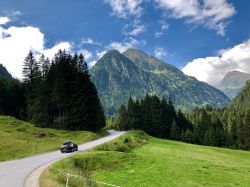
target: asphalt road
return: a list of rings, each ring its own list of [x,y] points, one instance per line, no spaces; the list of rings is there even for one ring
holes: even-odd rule
[[[35,156],[29,157],[17,160],[2,162],[0,162],[0,187],[20,187],[27,186],[27,184],[25,184],[26,179],[37,169],[50,163],[54,161],[77,153],[78,152],[72,153],[63,154],[59,151],[55,151]],[[86,143],[78,146],[79,151],[85,151],[92,148],[96,146],[110,141],[124,134],[124,132],[118,132],[112,130],[108,132],[111,134],[103,138]]]

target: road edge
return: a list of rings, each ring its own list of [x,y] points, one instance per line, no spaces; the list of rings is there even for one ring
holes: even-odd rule
[[[40,187],[40,178],[42,174],[46,169],[47,167],[56,162],[65,158],[67,158],[65,157],[63,158],[62,158],[54,160],[53,161],[40,166],[33,170],[26,178],[24,182],[24,187]],[[97,146],[104,144],[122,136],[125,132],[124,132],[122,133],[121,133],[116,137],[115,138],[103,143],[87,149],[82,151],[77,152],[74,154],[69,156],[72,156],[81,152],[85,152]],[[111,132],[110,134],[112,134]]]

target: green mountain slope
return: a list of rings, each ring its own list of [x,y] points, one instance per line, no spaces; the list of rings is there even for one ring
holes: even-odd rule
[[[115,113],[121,104],[125,104],[130,96],[137,98],[143,98],[147,93],[152,94],[156,94],[162,97],[170,98],[176,106],[185,110],[189,110],[196,106],[200,106],[208,104],[214,107],[224,107],[231,101],[225,94],[213,87],[205,83],[198,81],[194,78],[185,75],[175,67],[135,49],[130,49],[123,54],[122,54],[114,50],[110,51],[101,58],[91,70],[92,79],[96,86],[107,114],[111,115]]]
[[[50,151],[58,150],[58,146],[59,146],[64,142],[68,140],[72,140],[78,144],[84,143],[102,137],[102,134],[100,134],[84,131],[76,131],[60,130],[48,128],[41,128],[31,123],[19,120],[13,117],[5,116],[0,116],[0,136],[1,142],[0,157],[0,161],[11,160],[25,157],[39,154]]]
[[[230,71],[232,72],[228,72],[222,80],[217,87],[218,88],[224,92],[225,94],[231,98],[234,98],[240,91],[244,86],[247,80],[250,80],[250,74],[245,73],[237,71]]]
[[[10,79],[13,77],[11,75],[7,70],[1,63],[0,66],[0,78]]]
[[[73,175],[79,175],[83,178],[87,177],[94,180],[119,186],[162,187],[223,187],[228,186],[247,187],[250,183],[249,170],[250,172],[250,152],[225,149],[206,146],[202,146],[177,142],[149,137],[145,137],[138,132],[127,132],[125,135],[111,142],[101,146],[94,150],[77,154],[62,160],[52,165],[49,170],[42,175],[41,182],[41,187],[52,186],[64,186],[67,178],[63,175],[59,175],[56,171],[60,170]],[[71,177],[69,180],[69,185],[81,187],[85,186],[82,180]],[[93,185],[99,186],[98,183]],[[136,149],[131,148],[136,147]]]
[[[250,101],[250,81],[247,81],[245,85],[237,96],[233,99],[231,105],[230,103],[229,109],[232,109],[238,112],[239,113],[244,112],[248,109]]]

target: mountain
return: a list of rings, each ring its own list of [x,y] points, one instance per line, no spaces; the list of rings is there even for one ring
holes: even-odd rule
[[[0,79],[1,77],[6,79],[10,79],[13,77],[11,75],[7,70],[1,63],[0,66]]]
[[[250,98],[250,81],[246,81],[246,83],[238,94],[234,98],[232,101],[232,102],[228,108],[231,109],[233,109],[239,113],[244,112],[249,108]]]
[[[147,94],[156,94],[162,97],[169,98],[173,101],[174,105],[187,111],[197,106],[207,105],[208,104],[214,107],[224,107],[231,101],[225,94],[213,87],[203,82],[201,82],[192,77],[187,76],[174,66],[166,63],[135,49],[129,49],[123,54],[115,50],[107,52],[95,65],[91,70],[92,79],[98,90],[102,102],[106,112],[109,115],[113,115],[121,105],[127,103],[128,98],[131,96],[138,99],[142,98]]]
[[[216,87],[222,91],[228,96],[231,98],[234,98],[240,91],[244,86],[245,85],[247,80],[250,80],[250,74],[245,73],[238,71],[229,71],[222,80]]]

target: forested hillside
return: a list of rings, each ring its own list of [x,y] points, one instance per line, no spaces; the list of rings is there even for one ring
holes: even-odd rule
[[[63,129],[80,130],[87,130],[96,131],[105,126],[105,118],[103,110],[99,100],[97,91],[94,84],[91,82],[87,64],[82,54],[73,56],[66,52],[60,50],[51,61],[43,55],[38,59],[35,58],[33,53],[30,51],[24,61],[23,70],[24,82],[22,83],[17,80],[10,80],[3,78],[0,79],[0,114],[14,116],[20,119],[25,119],[31,121],[40,126],[45,127],[50,127]]]
[[[250,100],[250,81],[248,81],[242,90],[233,100],[231,104],[227,108],[223,109],[214,109],[210,107],[199,109],[194,110],[193,112],[189,114],[189,118],[193,124],[197,124],[197,122],[200,124],[206,124],[205,127],[210,126],[215,126],[212,124],[217,124],[218,126],[222,126],[227,135],[225,140],[229,147],[239,148],[244,149],[250,149],[250,104],[249,106]],[[217,138],[214,134],[210,132],[207,136]]]
[[[66,129],[83,130],[89,130],[96,131],[105,125],[105,119],[95,86],[90,80],[90,78],[87,65],[82,54],[72,56],[64,51],[59,51],[55,56],[51,64],[47,58],[46,60],[43,54],[37,62],[31,51],[25,59],[23,73],[24,79],[24,83],[26,90],[26,98],[28,119],[41,125],[46,125],[51,124],[52,126]]]
[[[226,108],[220,109],[213,108],[208,105],[204,107],[196,108],[191,111],[184,114],[180,110],[176,111],[171,101],[170,100],[160,99],[156,96],[147,95],[143,100],[133,100],[131,97],[128,101],[127,106],[121,105],[119,112],[117,121],[113,121],[114,125],[118,127],[116,128],[129,130],[134,129],[139,129],[144,131],[151,135],[158,137],[176,140],[180,140],[186,142],[204,145],[223,147],[227,147],[239,149],[250,149],[250,109],[249,105],[250,101],[250,81],[248,81],[246,85],[237,97],[233,101],[231,105]]]
[[[122,54],[114,50],[110,51],[101,58],[91,70],[92,79],[96,86],[100,95],[101,100],[105,109],[107,115],[113,115],[117,112],[120,105],[126,103],[130,96],[136,99],[142,99],[148,94],[155,94],[166,99],[170,98],[176,107],[186,111],[190,110],[197,106],[204,106],[208,104],[214,107],[223,107],[229,105],[230,99],[225,94],[213,87],[203,82],[198,81],[194,78],[184,75],[182,72],[172,65],[166,63],[135,49],[130,49],[123,54]]]
[[[10,79],[13,77],[11,75],[7,70],[1,63],[0,66],[0,78]]]
[[[8,115],[16,117],[22,119],[24,119],[26,114],[25,110],[24,87],[22,83],[19,80],[13,79],[11,75],[4,66],[0,64],[0,115]]]
[[[26,115],[25,106],[25,100],[24,96],[25,90],[23,85],[20,81],[13,79],[9,79],[1,78],[0,76],[0,115],[8,115],[16,117],[20,119],[25,119]]]

